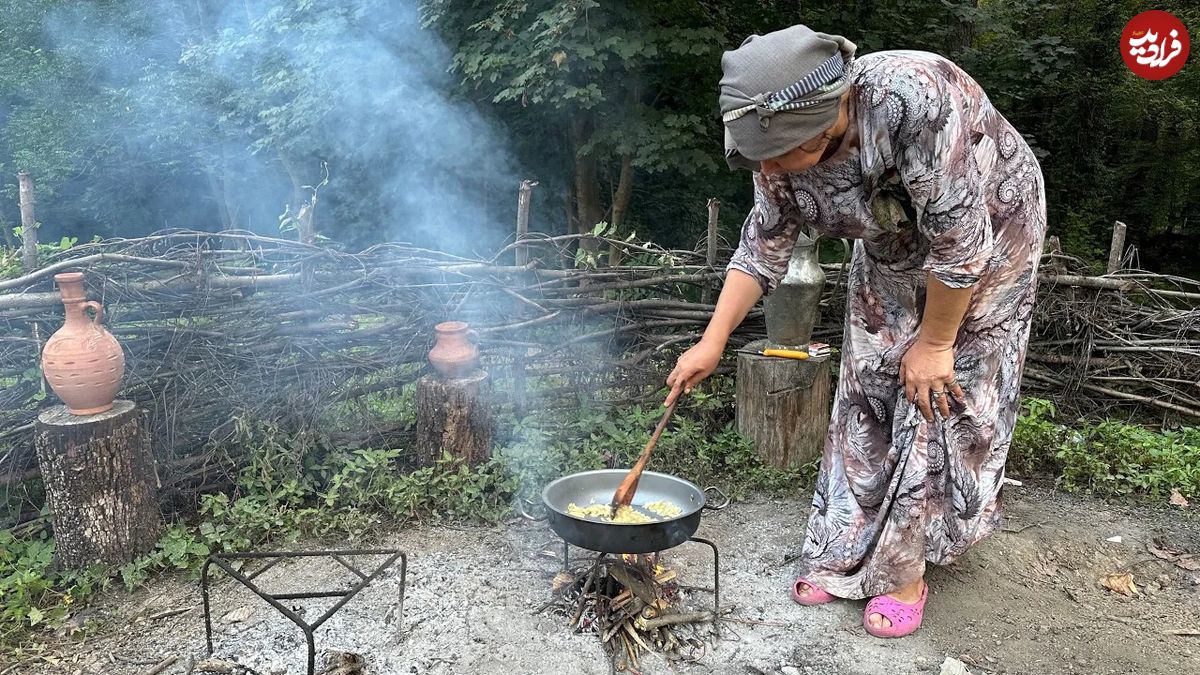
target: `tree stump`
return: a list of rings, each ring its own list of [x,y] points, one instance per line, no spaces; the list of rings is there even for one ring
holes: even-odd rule
[[[66,568],[81,569],[94,562],[112,565],[125,564],[151,551],[157,542],[161,520],[149,433],[141,412],[131,401],[117,400],[110,411],[88,416],[71,415],[63,404],[46,409],[39,414],[35,436],[35,445],[56,543],[55,563]]]
[[[831,376],[828,356],[799,360],[739,353],[737,359],[736,394],[736,417],[738,433],[752,441],[764,462],[781,469],[797,468],[820,456],[828,430],[831,401]],[[748,350],[761,350],[767,347],[766,340],[746,345]]]
[[[478,370],[464,378],[446,378],[433,374],[423,376],[418,380],[416,394],[417,451],[419,460],[424,464],[433,463],[447,453],[475,465],[490,458],[492,426],[489,391],[489,378],[486,372]]]

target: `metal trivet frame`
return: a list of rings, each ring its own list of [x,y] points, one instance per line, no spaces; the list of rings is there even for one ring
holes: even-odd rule
[[[307,675],[315,675],[315,648],[314,631],[355,596],[399,559],[400,571],[397,611],[397,627],[402,626],[407,568],[407,555],[399,549],[358,549],[348,550],[280,551],[211,554],[202,567],[202,594],[208,655],[213,656],[213,645],[209,585],[209,567],[215,565],[271,605],[304,631],[307,642]],[[316,591],[291,593],[267,593],[252,581],[281,561],[303,557],[320,557],[331,558],[359,577],[359,581],[347,590]],[[279,601],[337,597],[341,598],[312,623],[307,622],[298,614]],[[386,555],[390,557],[367,575],[345,559],[364,555]],[[252,573],[243,574],[232,568],[232,560],[269,560],[266,564]]]
[[[715,542],[708,539],[696,536],[692,536],[684,543],[691,542],[707,545],[713,552],[713,577],[714,581],[713,590],[714,597],[713,614],[713,626],[715,634],[720,638],[720,584],[719,561],[719,550]],[[563,543],[563,570],[569,571],[570,560],[569,555],[570,544],[564,538]],[[621,554],[598,552],[592,564],[593,568],[601,564],[604,560],[613,556],[620,556]],[[666,551],[658,551],[653,553],[656,558]]]

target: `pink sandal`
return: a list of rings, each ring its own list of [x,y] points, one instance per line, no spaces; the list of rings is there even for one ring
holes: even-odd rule
[[[867,632],[876,637],[885,638],[897,638],[909,635],[916,631],[920,626],[923,618],[923,613],[928,595],[928,585],[924,583],[920,599],[914,604],[907,604],[885,595],[875,597],[866,606],[863,616],[863,625]],[[886,627],[873,627],[869,621],[871,614],[878,614],[888,619],[891,625]]]
[[[797,603],[804,606],[810,606],[824,604],[834,601],[837,597],[820,588],[811,582],[803,578],[797,578],[792,587],[792,599]],[[801,595],[801,585],[805,585],[809,587],[809,593]]]

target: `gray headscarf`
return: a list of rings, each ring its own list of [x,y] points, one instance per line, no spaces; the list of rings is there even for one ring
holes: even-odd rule
[[[720,87],[720,105],[725,128],[725,155],[730,168],[759,169],[759,161],[781,155],[818,136],[838,120],[840,96],[849,88],[848,68],[857,47],[844,37],[814,32],[802,24],[775,32],[748,37],[739,48],[723,53]]]

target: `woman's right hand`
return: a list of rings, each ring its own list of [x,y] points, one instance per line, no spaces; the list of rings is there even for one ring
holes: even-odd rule
[[[703,339],[681,355],[666,381],[671,390],[663,405],[671,405],[682,393],[689,393],[694,386],[707,377],[714,371],[720,360],[724,346]]]

